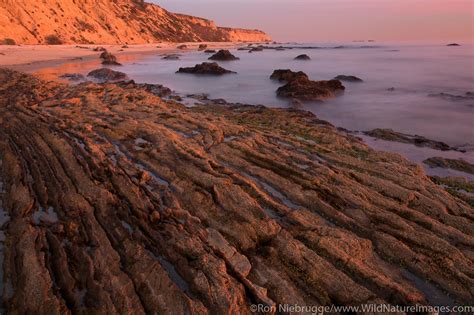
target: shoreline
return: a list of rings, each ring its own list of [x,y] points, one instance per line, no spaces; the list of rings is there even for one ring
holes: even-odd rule
[[[42,67],[53,67],[71,61],[83,62],[94,60],[101,53],[97,51],[92,50],[97,47],[103,47],[116,56],[132,55],[130,56],[148,55],[156,53],[159,54],[184,52],[197,50],[200,44],[208,45],[208,49],[230,49],[249,44],[240,42],[194,42],[170,43],[161,43],[137,45],[126,45],[129,48],[121,48],[125,45],[23,45],[0,45],[0,67],[8,68],[14,70],[29,72]],[[187,45],[188,49],[177,49],[181,45]]]

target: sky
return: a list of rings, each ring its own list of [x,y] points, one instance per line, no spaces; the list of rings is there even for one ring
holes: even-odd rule
[[[146,0],[160,5],[170,11],[199,16],[211,19],[221,26],[241,27],[262,29],[271,35],[274,40],[283,41],[309,42],[313,41],[330,42],[361,40],[394,41],[453,42],[463,42],[472,43],[474,39],[474,0]]]

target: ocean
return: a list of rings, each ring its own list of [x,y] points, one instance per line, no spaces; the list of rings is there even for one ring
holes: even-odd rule
[[[179,60],[163,60],[160,54],[145,56],[137,60],[125,63],[116,69],[125,73],[138,83],[157,83],[162,84],[181,94],[206,93],[211,98],[222,98],[229,102],[264,105],[270,107],[292,107],[293,101],[276,97],[276,89],[282,84],[269,78],[274,69],[287,69],[306,72],[312,80],[327,80],[339,75],[353,75],[363,79],[362,83],[343,82],[346,88],[342,96],[323,102],[306,102],[300,108],[311,112],[337,126],[356,132],[371,130],[375,128],[389,128],[402,133],[420,135],[433,140],[442,141],[452,146],[462,146],[467,149],[466,153],[452,151],[446,152],[362,137],[375,148],[401,153],[416,163],[434,155],[451,158],[462,158],[474,164],[474,97],[463,97],[469,92],[474,92],[474,44],[451,47],[441,44],[420,45],[407,44],[357,43],[337,45],[312,44],[287,44],[294,49],[278,50],[268,50],[250,53],[246,51],[230,50],[240,61],[219,62],[221,66],[238,73],[221,76],[200,76],[176,73],[179,67],[190,66],[206,61],[210,55],[200,51],[183,52]],[[435,170],[427,169],[428,173],[443,175],[459,175],[457,171]],[[307,61],[293,60],[299,54],[306,54],[312,59]],[[304,49],[309,46],[315,49]]]

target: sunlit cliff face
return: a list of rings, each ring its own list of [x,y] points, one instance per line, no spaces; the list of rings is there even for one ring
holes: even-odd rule
[[[309,0],[152,0],[172,10],[191,14],[196,14],[214,19],[220,24],[251,27],[263,29],[279,40],[306,41],[344,41],[362,39],[373,39],[381,41],[455,41],[472,42],[474,37],[474,1],[468,0]]]

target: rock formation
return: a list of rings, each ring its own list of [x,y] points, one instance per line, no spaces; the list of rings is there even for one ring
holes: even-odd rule
[[[309,78],[305,73],[301,71],[295,72],[289,69],[277,69],[279,70],[274,70],[274,71],[270,77],[270,79],[275,80],[277,80],[283,82],[288,82],[299,78],[308,79],[309,81]]]
[[[335,97],[344,92],[345,88],[340,81],[336,80],[320,81],[313,81],[304,76],[299,76],[289,81],[284,85],[278,88],[276,92],[278,96],[283,97],[291,98],[304,101],[320,101]]]
[[[454,150],[462,151],[443,142],[434,140],[428,139],[422,136],[416,135],[411,135],[398,132],[391,129],[382,129],[378,128],[370,131],[363,132],[367,135],[376,138],[384,140],[412,144],[421,147],[428,147],[434,149],[445,151]]]
[[[102,64],[107,65],[121,65],[121,64],[117,62],[117,60],[116,56],[111,53],[105,51],[101,53],[100,58],[101,60],[102,58]]]
[[[334,80],[337,80],[351,82],[363,82],[363,80],[358,77],[351,75],[339,75],[335,77]]]
[[[431,167],[436,167],[453,169],[459,171],[472,174],[474,175],[474,165],[464,160],[460,159],[448,159],[440,157],[432,157],[423,161],[423,162]]]
[[[161,41],[181,42],[196,41],[269,41],[270,37],[261,31],[217,27],[212,21],[192,16],[171,13],[156,5],[139,0],[60,0],[1,0],[0,5],[0,41],[5,40],[19,44],[34,44],[59,43],[70,44],[74,43],[91,44],[95,43],[106,44],[140,44]]]
[[[96,79],[101,82],[106,82],[123,80],[127,79],[127,75],[126,74],[122,72],[116,71],[106,68],[100,68],[102,69],[97,69],[90,72],[86,75],[89,77]]]
[[[358,140],[307,112],[258,106],[209,104],[188,108],[174,101],[166,101],[133,84],[102,84],[86,83],[70,86],[44,81],[16,72],[0,69],[0,208],[2,220],[2,295],[5,312],[15,314],[92,314],[250,314],[250,304],[353,305],[364,303],[467,305],[474,300],[474,209],[430,180],[420,167],[395,154],[374,151]]]
[[[299,54],[296,58],[295,56],[295,60],[311,60],[311,59],[308,55],[304,54],[300,55]]]
[[[208,60],[224,61],[228,61],[239,60],[239,58],[234,56],[229,50],[219,50],[219,51],[207,59],[210,59]]]
[[[184,73],[212,75],[220,75],[234,73],[237,73],[232,71],[225,69],[221,67],[216,63],[215,62],[211,63],[207,62],[203,62],[205,63],[195,65],[194,67],[182,67],[176,72],[179,73]]]

